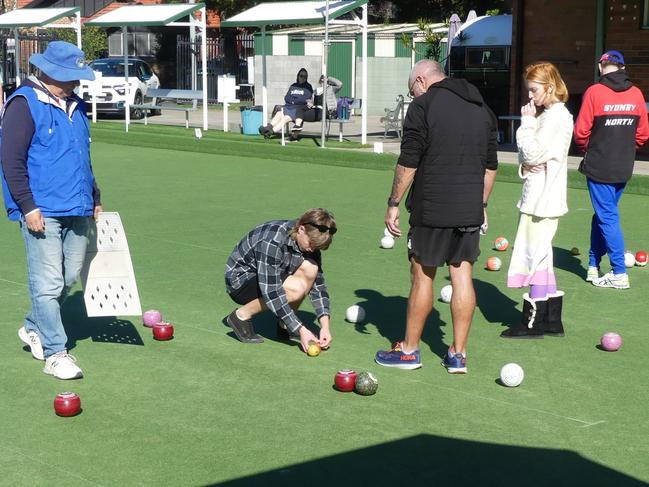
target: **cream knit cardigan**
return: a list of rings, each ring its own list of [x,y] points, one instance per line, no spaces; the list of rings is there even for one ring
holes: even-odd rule
[[[567,213],[567,155],[572,138],[573,126],[573,118],[563,103],[557,102],[549,108],[544,110],[539,117],[523,116],[521,120],[521,125],[517,131],[516,138],[519,154],[519,175],[524,181],[521,197],[517,205],[520,211],[527,214],[540,217],[558,217]],[[546,164],[546,170],[538,173],[533,173],[523,169],[523,164],[530,165]]]

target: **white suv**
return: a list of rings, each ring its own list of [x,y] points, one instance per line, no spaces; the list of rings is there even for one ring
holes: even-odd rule
[[[101,91],[96,95],[97,113],[118,113],[124,111],[126,87],[124,72],[124,59],[120,58],[106,58],[93,60],[89,65],[94,71],[101,74]],[[128,65],[130,105],[138,105],[150,100],[146,96],[147,90],[159,88],[159,80],[145,61],[137,58],[128,58]],[[90,82],[82,80],[79,89],[79,96],[86,100],[88,112],[92,109],[92,98],[90,90]],[[138,119],[143,117],[142,109],[131,108],[131,118]]]

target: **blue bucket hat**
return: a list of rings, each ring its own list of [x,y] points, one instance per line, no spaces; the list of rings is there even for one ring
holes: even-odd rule
[[[90,67],[86,65],[84,52],[72,44],[64,41],[54,41],[49,43],[44,53],[39,53],[33,54],[28,61],[35,66],[52,79],[63,82],[79,80],[94,80],[95,76],[94,72]]]

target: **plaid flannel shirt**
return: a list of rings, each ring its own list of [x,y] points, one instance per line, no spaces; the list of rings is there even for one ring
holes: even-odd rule
[[[312,259],[318,264],[318,273],[309,296],[318,318],[330,314],[329,296],[324,281],[320,252],[302,253],[296,241],[289,237],[288,232],[296,224],[296,220],[276,220],[261,224],[248,233],[237,245],[228,259],[225,268],[225,283],[229,293],[236,291],[252,278],[257,280],[262,299],[268,308],[281,320],[285,323],[290,332],[296,334],[303,325],[289,304],[282,285],[283,281],[297,270],[307,257]]]

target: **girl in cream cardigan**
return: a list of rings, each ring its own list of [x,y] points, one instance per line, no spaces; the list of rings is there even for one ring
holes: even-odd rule
[[[530,287],[530,292],[523,295],[523,317],[520,324],[503,332],[501,336],[505,338],[541,338],[545,335],[565,336],[561,317],[563,292],[558,290],[553,265],[552,240],[557,230],[559,217],[567,213],[567,156],[572,137],[573,119],[565,106],[569,93],[557,68],[549,62],[539,62],[526,67],[525,77],[530,101],[521,108],[521,125],[516,134],[516,139],[519,152],[519,174],[523,181],[522,195],[517,205],[520,211],[520,218],[508,274],[507,286],[513,288]]]

